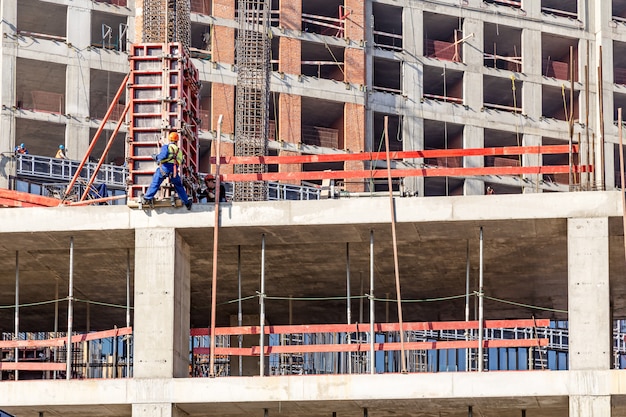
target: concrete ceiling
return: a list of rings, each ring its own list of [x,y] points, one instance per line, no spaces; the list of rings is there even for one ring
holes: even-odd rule
[[[464,320],[464,298],[468,247],[470,268],[470,291],[477,290],[479,259],[479,230],[483,227],[484,257],[485,319],[542,317],[566,319],[567,301],[567,220],[563,218],[448,222],[404,222],[397,225],[398,256],[402,298],[414,302],[407,303],[403,310],[404,321]],[[271,324],[289,324],[289,297],[298,298],[291,305],[293,323],[340,323],[346,320],[346,301],[338,298],[346,295],[346,262],[349,255],[352,310],[356,322],[363,295],[370,293],[370,232],[373,231],[375,294],[377,298],[395,300],[395,282],[391,225],[384,223],[224,227],[219,234],[217,308],[216,322],[221,326],[229,325],[231,316],[237,315],[237,300],[238,250],[241,258],[242,297],[253,297],[243,302],[244,315],[258,315],[258,300],[255,296],[260,284],[262,235],[265,235],[266,316]],[[130,266],[131,295],[134,269],[134,233],[132,229],[100,231],[19,233],[4,234],[0,247],[0,304],[1,331],[12,331],[15,299],[16,253],[19,257],[19,296],[21,304],[49,302],[66,296],[70,266],[70,237],[74,239],[73,277],[76,297],[80,299],[75,308],[75,330],[104,329],[125,325],[127,261]],[[211,227],[182,227],[178,231],[191,248],[191,322],[193,327],[206,327],[210,322],[213,232]],[[619,217],[611,220],[611,253],[612,301],[614,318],[626,318],[626,284],[616,278],[624,275],[622,226]],[[50,331],[54,326],[54,303],[20,308],[20,326],[21,330]],[[375,304],[377,321],[396,321],[396,304],[380,301]],[[58,321],[64,324],[66,305],[63,301]],[[198,204],[195,210],[208,212],[212,207]],[[367,321],[367,302],[363,301],[363,313]],[[90,304],[88,312],[86,300],[108,305]],[[72,222],[72,216],[62,221]]]

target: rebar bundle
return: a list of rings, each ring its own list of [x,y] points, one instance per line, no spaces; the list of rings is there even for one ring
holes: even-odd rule
[[[271,47],[269,31],[270,0],[238,0],[238,19],[239,27],[236,50],[237,72],[235,147],[235,156],[265,156],[267,152],[267,139],[269,131],[269,93],[270,53]],[[234,184],[234,201],[262,201],[268,199],[268,187],[266,181],[251,181]],[[265,164],[241,164],[234,167],[235,173],[265,173],[267,168]]]

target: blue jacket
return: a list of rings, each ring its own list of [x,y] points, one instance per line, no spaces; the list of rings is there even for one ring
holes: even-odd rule
[[[173,172],[176,161],[176,154],[170,154],[170,146],[175,146],[177,152],[180,151],[178,145],[171,143],[162,145],[160,152],[157,155],[153,156],[153,159],[158,162],[164,172],[169,173]]]

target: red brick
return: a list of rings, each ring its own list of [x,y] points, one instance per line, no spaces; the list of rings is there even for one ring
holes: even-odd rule
[[[344,148],[353,152],[360,152],[364,150],[365,109],[364,106],[347,102],[344,107],[344,122],[343,126]],[[364,180],[354,179],[346,180],[345,187],[347,191],[354,192],[360,192],[365,190],[364,185]],[[348,171],[355,170],[364,170],[364,161],[349,161],[344,164],[344,170]]]
[[[365,53],[361,50],[350,48],[346,48],[344,56],[345,64],[345,82],[353,83],[363,85],[365,84]]]
[[[279,61],[279,71],[281,72],[298,75],[301,74],[301,44],[300,40],[283,37],[279,37],[279,48],[280,52]]]
[[[302,27],[302,1],[280,1],[280,14],[279,23],[280,27],[291,30],[295,30],[299,31]]]
[[[352,40],[365,40],[365,1],[361,0],[345,0],[345,13],[350,13],[345,20],[345,34],[344,36]]]

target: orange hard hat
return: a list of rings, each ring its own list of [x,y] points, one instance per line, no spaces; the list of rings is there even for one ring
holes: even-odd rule
[[[174,142],[178,141],[179,140],[179,136],[177,132],[171,132],[169,135],[169,141]]]

